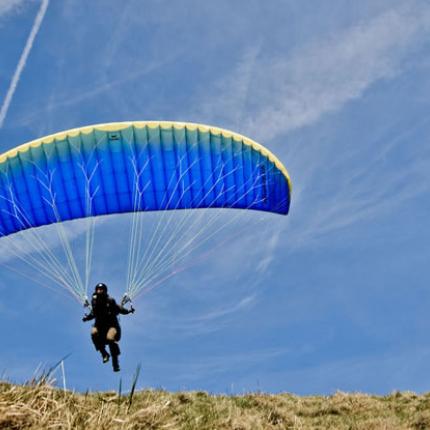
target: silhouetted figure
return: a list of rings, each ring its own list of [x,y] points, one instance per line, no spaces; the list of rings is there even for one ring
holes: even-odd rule
[[[91,337],[97,351],[100,351],[104,363],[108,362],[110,357],[105,348],[107,343],[112,357],[112,365],[115,372],[120,370],[118,358],[120,351],[118,343],[121,337],[121,328],[117,316],[120,314],[126,315],[130,313],[134,313],[134,308],[127,309],[122,306],[117,304],[113,298],[108,295],[107,286],[103,282],[96,285],[91,302],[91,311],[82,318],[83,322],[96,319],[91,331]]]

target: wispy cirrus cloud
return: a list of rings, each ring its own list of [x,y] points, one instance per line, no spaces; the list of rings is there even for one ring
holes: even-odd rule
[[[306,45],[297,48],[287,56],[265,58],[259,50],[246,51],[230,75],[216,82],[213,90],[220,93],[217,104],[203,102],[202,110],[210,122],[221,122],[267,144],[274,140],[276,152],[283,153],[288,149],[287,166],[293,178],[293,202],[288,221],[288,244],[300,247],[326,235],[388,212],[410,199],[428,190],[429,156],[425,154],[424,142],[415,142],[417,152],[402,169],[390,169],[389,157],[410,140],[416,129],[427,126],[425,121],[411,127],[395,137],[387,135],[375,142],[365,142],[355,147],[344,145],[340,149],[338,141],[330,144],[320,142],[287,147],[276,144],[276,139],[290,132],[315,123],[329,112],[339,111],[349,102],[360,98],[378,81],[397,77],[406,71],[408,54],[418,51],[430,33],[430,5],[420,0],[388,9],[376,16]],[[265,243],[266,251],[260,266],[266,266],[274,256],[282,231],[274,231],[271,241]],[[335,184],[328,184],[330,192],[320,188],[321,179],[326,177],[329,170],[331,179],[336,177]],[[412,187],[405,187],[407,183],[419,184]],[[252,96],[243,96],[248,93],[252,87]]]
[[[160,332],[169,331],[177,338],[195,337],[203,334],[208,335],[224,329],[231,323],[232,319],[238,319],[242,313],[249,311],[256,305],[258,298],[256,293],[246,296],[237,298],[237,302],[211,303],[206,303],[208,309],[203,312],[197,308],[197,313],[187,317],[179,317],[175,315],[157,314],[149,315],[152,324],[161,328],[157,330],[146,336],[152,337],[155,339],[160,336]],[[195,291],[202,295],[208,292],[199,290],[194,284]],[[148,316],[142,318],[148,318]]]
[[[20,6],[21,8],[22,6],[25,1],[26,0],[0,0],[0,17],[14,11],[19,10]]]
[[[213,92],[222,93],[215,106],[211,99],[203,103],[202,112],[208,118],[227,124],[231,127],[240,126],[241,131],[265,142],[282,134],[316,122],[325,114],[339,109],[346,103],[359,97],[373,84],[379,80],[391,78],[403,70],[403,63],[411,48],[416,49],[426,38],[430,32],[430,4],[420,1],[414,1],[389,10],[364,22],[360,22],[349,28],[340,30],[331,36],[297,48],[289,55],[267,58],[261,55],[258,48],[245,51],[242,58],[228,76],[216,82],[213,86]],[[252,95],[244,99],[248,87],[252,87]]]
[[[290,160],[292,168],[295,173],[297,185],[293,195],[292,213],[289,218],[288,235],[287,239],[290,250],[310,245],[340,231],[353,227],[358,223],[366,223],[377,217],[390,215],[409,201],[425,194],[430,190],[430,155],[427,142],[419,136],[430,129],[430,122],[426,119],[415,124],[394,137],[390,125],[376,141],[363,142],[358,148],[346,145],[340,149],[336,143],[320,148],[315,144],[311,144],[309,148],[303,148],[302,155],[293,151],[293,156]],[[409,147],[408,156],[400,168],[395,164],[405,149]],[[326,180],[329,174],[331,179]]]
[[[278,135],[313,123],[326,113],[340,109],[345,103],[358,98],[373,84],[379,80],[393,77],[402,71],[404,60],[411,48],[416,48],[418,42],[430,33],[430,5],[413,1],[407,5],[387,11],[367,22],[362,23],[339,33],[327,40],[320,41],[299,50],[291,59],[274,61],[269,67],[268,76],[276,77],[276,92],[272,91],[268,98],[263,86],[256,86],[257,90],[256,96],[267,101],[267,105],[256,113],[247,126],[253,134],[265,139],[270,139]]]
[[[343,30],[328,38],[319,40],[297,49],[289,56],[265,59],[259,46],[246,51],[230,75],[216,82],[213,91],[217,93],[217,103],[213,104],[213,98],[203,103],[201,112],[209,123],[219,123],[240,131],[268,145],[284,158],[293,180],[293,200],[290,214],[284,223],[280,222],[260,245],[256,269],[266,273],[281,249],[290,253],[302,248],[325,243],[324,239],[332,240],[339,232],[354,228],[361,223],[367,224],[377,217],[391,214],[407,202],[429,191],[430,154],[426,150],[426,143],[418,137],[424,130],[428,130],[428,120],[420,120],[396,133],[396,118],[380,127],[377,135],[370,136],[371,140],[355,145],[341,144],[339,140],[331,142],[314,141],[305,145],[280,145],[280,138],[291,132],[315,123],[331,112],[339,111],[350,102],[361,98],[377,81],[394,79],[408,72],[408,54],[418,51],[430,33],[430,5],[417,1],[388,10],[375,17]],[[409,160],[399,169],[395,161],[406,145],[411,148]],[[237,246],[246,247],[246,240],[240,238]],[[320,184],[330,177],[325,189]]]
[[[176,52],[168,54],[160,61],[154,61],[148,64],[144,64],[140,67],[136,67],[136,70],[132,71],[118,78],[95,84],[77,93],[73,88],[69,91],[59,90],[60,94],[53,93],[50,99],[50,103],[46,106],[36,109],[29,109],[29,113],[23,115],[15,122],[20,125],[26,125],[33,124],[43,118],[42,124],[46,125],[46,118],[48,114],[53,113],[62,108],[79,107],[79,105],[96,100],[103,96],[120,93],[122,86],[139,80],[161,68],[165,67],[176,60],[180,53]]]

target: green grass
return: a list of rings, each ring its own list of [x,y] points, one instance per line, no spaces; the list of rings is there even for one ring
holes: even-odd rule
[[[103,392],[79,394],[54,388],[45,380],[35,380],[25,385],[16,385],[0,381],[0,430],[37,429],[66,429],[105,430],[120,429],[124,430],[145,429],[185,429],[189,430],[222,429],[249,430],[254,429],[346,429],[354,430],[399,429],[430,429],[430,394],[418,395],[408,392],[398,392],[385,396],[374,396],[357,393],[350,394],[339,392],[330,396],[312,396],[302,397],[289,394],[272,395],[259,393],[238,396],[212,395],[205,392],[193,392],[171,393],[161,390],[134,391],[132,395],[119,392]]]

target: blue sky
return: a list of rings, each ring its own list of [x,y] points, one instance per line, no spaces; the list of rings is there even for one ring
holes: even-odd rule
[[[430,3],[423,1],[250,1],[63,1],[0,0],[0,99],[3,115],[0,138],[0,151],[53,132],[89,124],[117,121],[161,119],[207,123],[236,131],[263,143],[281,159],[292,177],[293,194],[290,214],[286,217],[248,213],[191,257],[210,251],[210,256],[136,300],[136,315],[122,318],[122,378],[126,385],[139,362],[143,365],[139,386],[238,393],[255,390],[327,394],[337,390],[387,393],[396,390],[429,391],[430,353],[429,285],[430,133]],[[3,333],[0,357],[0,371],[15,381],[28,380],[39,365],[49,365],[71,352],[65,364],[68,387],[80,390],[116,389],[120,377],[101,364],[89,340],[89,324],[81,324],[82,308],[67,296],[38,285],[39,275],[28,271],[20,261],[11,259],[6,246],[0,242],[1,260],[32,277],[33,281],[5,268],[0,269],[0,324]],[[93,283],[106,282],[118,298],[124,290],[129,222],[128,216],[111,216],[97,223]],[[79,221],[66,225],[77,255],[83,254],[82,236],[86,222]],[[54,230],[49,227],[44,231],[50,246],[58,251]],[[245,229],[239,237],[233,235],[235,227]]]

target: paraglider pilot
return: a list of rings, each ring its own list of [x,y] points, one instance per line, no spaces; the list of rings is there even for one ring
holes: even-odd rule
[[[108,362],[111,354],[112,358],[112,365],[115,372],[120,370],[118,358],[120,351],[118,343],[121,336],[121,328],[117,316],[120,314],[126,315],[134,312],[134,308],[127,309],[121,305],[118,305],[114,299],[108,295],[107,286],[103,282],[96,285],[91,302],[91,311],[82,318],[84,322],[96,319],[91,331],[91,337],[95,347],[101,354],[104,363]],[[110,356],[105,348],[109,344]]]

